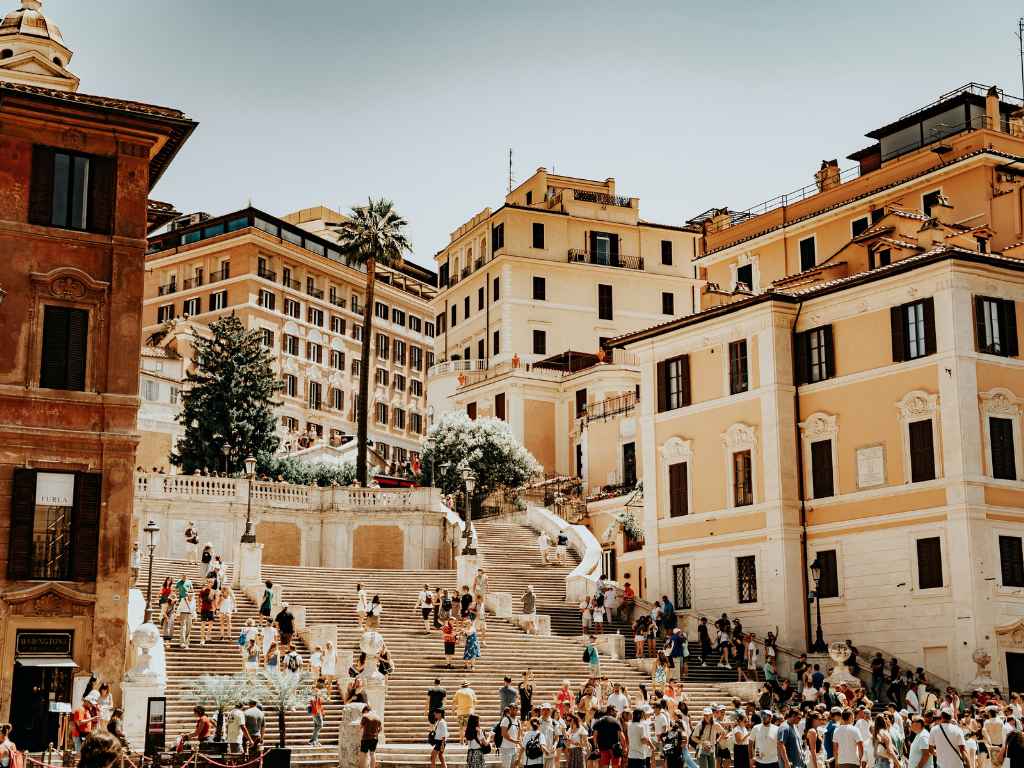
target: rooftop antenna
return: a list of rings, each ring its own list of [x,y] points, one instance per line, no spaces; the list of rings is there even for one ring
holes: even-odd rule
[[[1018,20],[1018,30],[1015,36],[1016,36],[1019,42],[1019,50],[1021,73],[1022,96],[1024,93],[1024,17],[1020,17]]]
[[[513,150],[510,146],[508,153],[509,157],[508,176],[508,192],[511,193],[513,186]]]

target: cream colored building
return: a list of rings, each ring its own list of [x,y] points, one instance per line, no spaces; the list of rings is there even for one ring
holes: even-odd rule
[[[340,221],[342,215],[325,208],[307,209],[280,220],[252,207],[214,218],[198,215],[149,240],[143,322],[144,338],[159,334],[171,319],[186,318],[202,327],[226,313],[235,313],[247,328],[259,330],[267,347],[273,351],[284,386],[278,427],[285,450],[297,451],[308,446],[310,437],[336,445],[355,433],[365,273],[345,265],[326,224]],[[370,392],[374,401],[369,416],[370,437],[378,454],[397,465],[416,459],[426,427],[426,371],[433,363],[434,322],[427,302],[436,294],[434,273],[408,262],[399,269],[378,268]],[[143,449],[165,444],[164,430],[143,431]]]

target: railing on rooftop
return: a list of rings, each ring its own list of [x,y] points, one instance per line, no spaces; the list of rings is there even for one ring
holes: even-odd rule
[[[634,392],[629,392],[607,398],[601,401],[593,403],[587,405],[582,417],[586,423],[611,418],[618,415],[627,415],[636,409],[638,400]]]
[[[480,360],[457,360],[435,365],[430,370],[440,369],[445,373],[459,372],[464,374],[465,380],[462,386],[468,386],[512,374],[523,374],[532,378],[538,378],[551,381],[558,381],[587,372],[601,365],[638,366],[639,359],[636,353],[615,349],[606,358],[586,367],[569,370],[521,362],[517,359],[487,366]],[[440,367],[452,364],[456,366],[450,369],[441,369]],[[428,376],[437,374],[428,372]],[[468,366],[463,368],[459,364]]]
[[[480,359],[472,360],[474,359],[465,360],[459,359],[440,362],[427,369],[427,377],[430,378],[441,375],[448,375],[454,373],[468,372],[482,370],[486,367],[486,361]]]
[[[644,261],[643,257],[619,255],[614,256],[610,254],[606,257],[579,249],[569,249],[567,259],[569,263],[580,263],[601,266],[605,266],[644,271]]]
[[[622,207],[631,207],[631,199],[625,196],[611,195],[604,193],[584,190],[572,189],[573,195],[575,200],[603,205],[610,205]]]

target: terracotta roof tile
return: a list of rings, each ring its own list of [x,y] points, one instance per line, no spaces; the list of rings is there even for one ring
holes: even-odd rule
[[[87,94],[52,89],[38,86],[0,81],[0,91],[14,91],[49,98],[136,114],[188,121],[187,116],[181,111],[140,102]]]

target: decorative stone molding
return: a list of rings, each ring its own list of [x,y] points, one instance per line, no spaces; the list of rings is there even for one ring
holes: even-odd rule
[[[995,388],[986,392],[978,394],[982,405],[982,411],[984,415],[1008,418],[1019,416],[1021,400],[1009,390],[1004,388]]]
[[[722,435],[723,444],[728,448],[730,453],[743,450],[752,450],[756,444],[756,428],[752,426],[737,422],[729,427]]]
[[[826,414],[822,412],[816,412],[799,424],[803,436],[806,440],[813,441],[835,437],[838,431],[837,420],[837,416]]]
[[[933,417],[936,412],[938,404],[938,395],[928,393],[922,390],[913,390],[905,395],[901,400],[896,403],[900,419],[904,423],[909,423]]]
[[[37,616],[91,616],[95,595],[77,590],[58,582],[45,582],[23,590],[12,590],[0,594],[0,620],[8,615]]]
[[[671,465],[683,462],[688,462],[686,475],[687,483],[687,504],[686,515],[690,514],[693,508],[693,482],[692,463],[693,456],[692,441],[674,435],[666,441],[659,449],[660,458],[659,477],[660,483],[665,492],[661,495],[664,500],[658,513],[658,517],[670,518],[671,509],[669,469]],[[653,533],[647,532],[646,536],[649,540]]]
[[[1000,648],[1011,649],[1024,650],[1024,618],[1021,618],[1010,624],[995,628],[995,632],[997,643]]]
[[[805,488],[813,491],[814,486],[813,477],[812,444],[827,440],[833,443],[831,447],[833,495],[839,495],[838,454],[836,442],[838,431],[837,416],[815,411],[804,421],[799,423],[802,440],[804,478]]]
[[[669,464],[692,459],[693,454],[692,449],[692,441],[683,439],[677,436],[673,436],[666,441],[659,450],[664,463]]]
[[[990,431],[990,418],[1009,419],[1012,424],[1015,469],[1016,479],[1024,479],[1024,456],[1022,452],[1021,415],[1021,399],[1008,389],[998,387],[979,394],[982,422],[985,455],[987,463],[987,472],[991,477],[993,469],[992,445]]]

